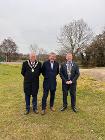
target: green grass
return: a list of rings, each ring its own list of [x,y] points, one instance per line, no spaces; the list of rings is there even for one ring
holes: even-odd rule
[[[60,112],[60,109],[62,105],[62,100],[61,81],[59,75],[58,78],[57,90],[56,92],[55,107],[56,111],[55,112],[51,112],[49,108],[49,97],[48,99],[47,112],[45,116],[41,116],[41,114],[34,114],[31,109],[31,111],[29,115],[25,116],[24,113],[25,109],[25,105],[23,89],[23,79],[20,73],[21,69],[21,65],[6,65],[0,64],[0,140],[105,140],[105,82],[101,82],[97,81],[93,78],[82,74],[81,75],[78,81],[77,96],[77,107],[79,111],[78,113],[73,113],[70,107],[70,97],[68,97],[68,101],[69,105],[67,110],[64,112]],[[38,96],[38,107],[39,111],[41,111],[41,107],[42,91],[42,85],[43,79],[41,75],[40,80],[40,88]]]

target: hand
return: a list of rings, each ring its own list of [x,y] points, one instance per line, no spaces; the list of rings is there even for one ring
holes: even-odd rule
[[[72,81],[70,79],[69,83],[72,84]]]
[[[66,81],[66,84],[69,84],[69,81]]]
[[[66,84],[69,84],[67,85],[72,84],[72,81],[71,80],[69,81],[67,81]]]

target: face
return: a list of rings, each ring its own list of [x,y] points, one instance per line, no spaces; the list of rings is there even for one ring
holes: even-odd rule
[[[49,60],[51,61],[55,61],[56,59],[56,54],[53,54],[53,53],[49,55]]]
[[[68,61],[72,61],[73,57],[71,53],[68,53],[66,56],[66,60]]]
[[[36,60],[36,54],[35,53],[31,53],[29,56],[30,61],[33,62]]]

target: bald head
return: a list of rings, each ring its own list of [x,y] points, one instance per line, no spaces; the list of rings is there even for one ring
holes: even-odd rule
[[[32,51],[29,55],[29,58],[31,62],[34,62],[36,59],[36,54],[33,52]]]

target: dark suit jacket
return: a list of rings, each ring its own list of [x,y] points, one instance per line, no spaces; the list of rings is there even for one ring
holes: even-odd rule
[[[58,75],[59,71],[59,66],[58,62],[54,61],[53,70],[51,69],[51,65],[49,60],[48,60],[44,62],[42,68],[42,75],[44,76],[44,80],[43,85],[44,90],[50,90],[48,89],[52,90],[56,90],[56,76]]]
[[[29,95],[33,95],[37,93],[39,88],[39,78],[41,71],[41,64],[39,61],[38,64],[36,67],[35,69],[34,67],[34,72],[32,72],[32,70],[30,66],[28,65],[28,61],[24,61],[26,62],[23,62],[21,73],[23,75],[24,79],[24,90],[25,94]]]
[[[72,83],[76,84],[76,82],[80,74],[78,65],[74,62],[72,62],[72,66],[73,65],[71,69],[71,74],[70,79],[72,82]],[[66,81],[68,81],[67,66],[66,62],[62,64],[61,65],[60,72],[60,76],[62,80],[62,84],[65,85],[66,83]]]

